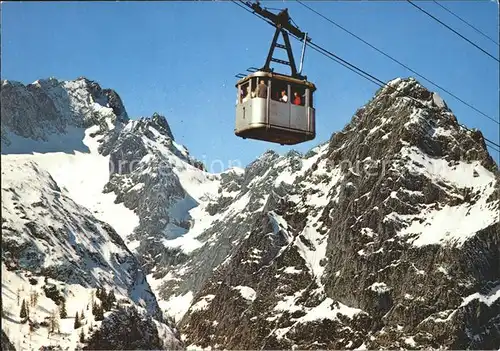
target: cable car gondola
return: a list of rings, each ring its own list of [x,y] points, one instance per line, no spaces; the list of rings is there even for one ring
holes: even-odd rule
[[[307,77],[301,74],[306,43],[309,39],[306,34],[290,23],[290,18],[286,8],[276,15],[260,7],[258,3],[251,5],[255,12],[271,20],[276,29],[265,64],[261,69],[251,68],[247,70],[251,73],[247,75],[240,74],[235,77],[239,78],[236,84],[237,92],[235,134],[240,137],[277,143],[283,145],[293,145],[315,139],[315,110],[313,102],[313,94],[316,89],[315,85],[307,80]],[[304,40],[299,71],[297,71],[287,31]],[[291,76],[275,72],[270,67],[271,61],[290,66],[291,70]],[[289,62],[272,57],[275,48],[285,49],[288,55]],[[284,40],[284,44],[276,43],[280,32]]]

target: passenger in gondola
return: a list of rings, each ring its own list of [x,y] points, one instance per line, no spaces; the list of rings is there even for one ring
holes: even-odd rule
[[[299,92],[294,92],[294,95],[293,104],[297,105],[301,105],[301,98],[299,94],[297,93]]]
[[[250,90],[250,87],[247,87],[246,90],[246,94],[244,98],[243,99],[243,103],[244,103],[250,99],[251,98],[251,94],[252,94]]]
[[[288,100],[288,96],[286,94],[285,90],[282,90],[281,95],[281,97],[279,101],[284,102],[286,103]]]
[[[256,95],[257,97],[266,99],[267,97],[267,87],[264,81],[265,80],[260,80],[259,84],[256,89]]]
[[[241,103],[244,97],[244,91],[241,87],[240,89],[240,95],[238,100],[237,98],[236,104],[240,103],[240,101]]]

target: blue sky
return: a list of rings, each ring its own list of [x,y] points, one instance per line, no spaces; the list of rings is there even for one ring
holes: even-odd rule
[[[378,87],[311,49],[306,51],[304,73],[319,87],[315,97],[317,112],[317,137],[314,141],[291,147],[237,138],[234,134],[235,75],[249,67],[263,65],[274,32],[272,27],[229,1],[209,2],[42,2],[2,3],[2,78],[29,83],[41,78],[73,79],[84,76],[118,92],[132,118],[160,113],[167,117],[177,141],[187,146],[191,153],[209,166],[214,162],[213,171],[218,171],[221,163],[226,167],[232,164],[246,165],[269,148],[284,153],[292,148],[303,152],[328,139],[347,124],[355,111],[372,97]],[[496,119],[499,115],[499,64],[406,2],[386,1],[306,1],[309,5]],[[408,77],[411,73],[298,4],[288,1],[262,1],[263,6],[288,9],[294,21],[312,37],[313,41],[385,81],[401,76]],[[444,5],[498,41],[498,5],[491,1],[445,1]],[[422,80],[427,87],[440,93],[461,122],[471,128],[479,128],[486,137],[499,143],[499,126]],[[500,55],[498,46],[484,38],[433,3],[419,0],[418,4],[497,57]],[[300,44],[293,39],[295,57],[300,56]],[[288,66],[276,66],[286,73]]]

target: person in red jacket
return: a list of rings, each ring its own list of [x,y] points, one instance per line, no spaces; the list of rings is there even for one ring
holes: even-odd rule
[[[301,105],[301,98],[297,92],[294,92],[294,95],[293,104],[297,105]]]

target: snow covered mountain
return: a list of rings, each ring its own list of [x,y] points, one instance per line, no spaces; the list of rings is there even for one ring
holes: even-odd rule
[[[177,331],[159,314],[157,305],[177,322],[184,344],[202,348],[259,349],[305,348],[310,349],[437,348],[500,348],[500,288],[499,173],[486,148],[481,132],[464,130],[442,99],[411,78],[393,80],[389,88],[381,89],[370,102],[356,112],[351,122],[329,140],[304,155],[294,152],[281,156],[269,150],[247,167],[216,174],[206,173],[202,163],[193,158],[185,147],[176,142],[165,118],[159,115],[130,121],[117,94],[83,78],[72,82],[40,81],[27,87],[13,82],[2,82],[2,167],[11,177],[2,178],[2,201],[10,204],[4,209],[2,235],[11,235],[10,249],[1,254],[6,270],[16,281],[30,279],[22,274],[48,276],[50,284],[72,284],[77,290],[103,285],[127,299],[139,312],[150,316],[148,344],[128,344],[136,348],[179,346]],[[110,348],[124,338],[108,326],[98,328],[102,333],[85,336],[88,348]],[[106,318],[114,324],[140,320],[135,312],[116,305]],[[14,347],[21,337],[3,328]],[[2,295],[2,301],[14,299],[13,295]],[[147,300],[150,285],[155,296]]]
[[[481,132],[469,132],[458,124],[456,118],[439,96],[428,91],[413,79],[396,79],[356,113],[351,122],[327,143],[319,146],[303,156],[292,152],[282,157],[270,151],[247,167],[244,174],[226,175],[218,198],[205,206],[211,225],[197,239],[206,243],[195,251],[181,250],[176,262],[166,261],[154,269],[152,278],[159,282],[159,296],[181,320],[181,331],[188,344],[204,347],[236,349],[268,349],[421,348],[425,347],[472,348],[499,348],[500,294],[499,172],[487,151]],[[183,302],[190,304],[188,310],[179,309]]]
[[[96,217],[111,216],[130,217],[131,212],[114,204],[114,198],[102,194],[102,187],[107,181],[108,162],[95,151],[97,140],[115,127],[119,128],[129,120],[117,94],[109,90],[103,90],[95,83],[82,79],[71,82],[61,82],[51,79],[46,81],[39,81],[27,87],[13,82],[2,81],[2,324],[2,330],[15,349],[32,349],[57,345],[63,349],[74,349],[78,347],[102,348],[114,339],[105,330],[134,330],[137,317],[144,327],[128,334],[128,338],[113,342],[113,348],[183,348],[176,327],[165,318],[147,281],[139,262],[117,232],[126,233],[135,222],[131,220],[128,227],[120,223],[124,219],[116,218],[108,223]],[[94,303],[103,307],[105,312],[101,317],[94,309]],[[108,298],[112,291],[114,297],[107,308]],[[94,169],[105,174],[91,174]],[[106,291],[97,296],[97,289]]]

